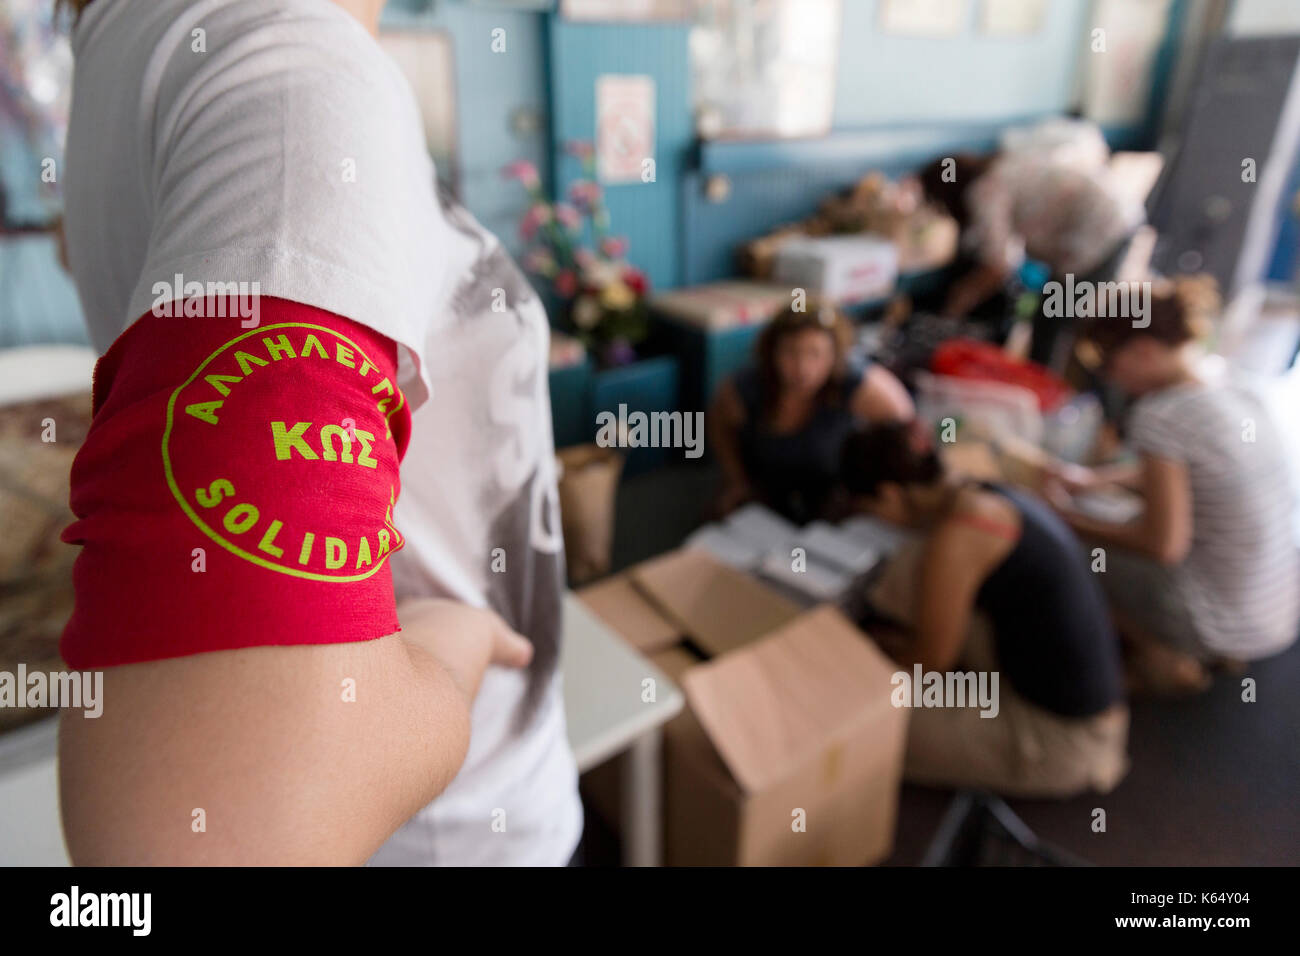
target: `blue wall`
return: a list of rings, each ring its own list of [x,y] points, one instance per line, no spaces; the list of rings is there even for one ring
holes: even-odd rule
[[[549,164],[547,59],[545,13],[513,10],[460,0],[441,0],[431,5],[425,0],[390,0],[383,19],[384,25],[446,30],[452,38],[457,98],[459,187],[462,201],[485,226],[500,236],[512,252],[519,252],[518,222],[527,206],[525,194],[517,185],[502,180],[501,167],[516,159],[528,159],[545,172]],[[519,110],[527,111],[541,123],[535,132],[517,136],[511,129],[511,117]],[[505,29],[506,52],[492,51],[493,30]]]
[[[968,4],[971,20],[964,32],[951,38],[919,38],[881,34],[876,0],[844,0],[833,136],[782,160],[787,144],[748,144],[704,150],[704,161],[722,165],[733,181],[732,197],[724,204],[705,204],[693,138],[687,25],[569,23],[554,13],[550,0],[510,6],[472,0],[390,0],[385,24],[447,30],[453,38],[458,102],[460,187],[466,206],[518,253],[517,222],[527,203],[521,189],[500,179],[500,167],[517,158],[531,159],[562,190],[579,172],[576,162],[562,153],[566,140],[594,138],[595,78],[604,73],[649,74],[656,83],[656,183],[609,186],[608,195],[613,231],[629,237],[631,261],[645,269],[658,289],[727,273],[736,240],[805,213],[820,195],[876,164],[892,171],[934,148],[985,144],[999,125],[1061,111],[1069,105],[1081,38],[1086,35],[1087,0],[1051,0],[1043,30],[1027,38],[987,38],[976,31],[977,3]],[[83,338],[75,297],[45,243],[37,239],[16,255],[12,243],[0,242],[0,346],[22,341],[65,341]],[[522,136],[511,131],[511,118],[522,108],[540,121],[536,130]],[[506,29],[507,52],[491,51],[492,29]]]
[[[943,120],[967,122],[1061,112],[1070,108],[1076,67],[1087,33],[1088,0],[1049,0],[1042,28],[1034,35],[1023,37],[991,37],[978,32],[979,3],[968,3],[966,30],[951,37],[913,37],[880,32],[878,0],[843,0],[833,128],[840,130],[888,124]]]
[[[500,168],[514,159],[529,159],[547,171],[549,160],[546,12],[508,9],[459,0],[391,0],[384,16],[384,25],[445,30],[452,36],[455,61],[459,134],[458,167],[461,197],[471,211],[514,251],[518,251],[517,224],[526,204],[523,191],[501,179]],[[39,342],[87,342],[74,285],[56,261],[53,242],[45,237],[0,240],[0,347]],[[38,202],[34,188],[40,167],[12,138],[0,144],[0,170],[11,193],[11,215],[40,218],[53,212]],[[531,111],[540,124],[531,134],[517,135],[511,131],[511,117],[520,109]],[[494,53],[491,48],[492,31],[499,27],[506,30],[506,52]]]
[[[654,287],[672,286],[680,282],[679,186],[686,167],[693,136],[687,44],[689,29],[685,24],[618,25],[568,22],[556,17],[551,20],[550,40],[553,144],[556,182],[561,191],[582,174],[577,161],[563,154],[564,143],[573,140],[595,140],[595,82],[601,74],[648,74],[655,81],[655,182],[607,185],[606,196],[613,233],[627,236],[630,241],[629,259],[647,273]]]
[[[978,3],[968,4],[968,26],[953,37],[929,38],[884,34],[878,29],[878,0],[843,0],[832,135],[812,141],[707,145],[697,159],[694,148],[686,25],[576,24],[553,18],[551,25],[552,110],[557,174],[562,186],[578,172],[559,152],[564,139],[593,137],[595,80],[601,73],[648,74],[656,81],[658,183],[613,186],[608,189],[614,229],[629,236],[631,261],[648,271],[657,288],[704,281],[732,273],[735,245],[781,222],[807,215],[828,192],[848,184],[872,167],[896,173],[916,165],[941,149],[991,147],[1001,125],[1060,113],[1069,108],[1087,25],[1089,0],[1051,0],[1042,29],[1026,38],[989,37],[977,32]],[[723,204],[705,201],[701,166],[717,165],[730,179],[731,195]]]

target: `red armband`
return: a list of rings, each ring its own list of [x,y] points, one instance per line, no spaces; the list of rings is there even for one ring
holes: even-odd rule
[[[77,519],[61,537],[83,548],[74,565],[75,609],[61,641],[62,657],[74,668],[92,668],[249,646],[353,642],[381,637],[399,630],[388,558],[404,543],[391,517],[399,491],[399,464],[409,438],[410,414],[396,381],[396,343],[343,317],[289,301],[261,296],[257,328],[242,328],[238,310],[215,298],[205,303],[205,318],[144,316],[119,337],[95,368],[93,424],[71,470],[71,507]]]

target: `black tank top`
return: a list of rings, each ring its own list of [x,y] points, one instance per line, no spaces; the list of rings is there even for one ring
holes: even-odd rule
[[[980,587],[975,604],[991,618],[1001,671],[1021,696],[1045,709],[1070,718],[1096,714],[1124,699],[1120,650],[1103,591],[1078,540],[1060,518],[1038,499],[1009,487],[985,484],[980,486],[1009,500],[1021,514],[1022,531],[1016,546]]]
[[[740,433],[740,451],[747,476],[764,503],[795,523],[803,524],[823,516],[837,486],[841,446],[856,424],[849,407],[849,400],[862,381],[866,370],[853,366],[839,384],[840,401],[819,406],[805,425],[796,432],[774,433],[765,419],[761,379],[755,366],[746,366],[735,375],[734,383],[745,410],[746,419]]]

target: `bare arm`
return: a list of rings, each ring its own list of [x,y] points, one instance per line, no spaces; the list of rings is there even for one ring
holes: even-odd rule
[[[944,313],[950,317],[959,318],[965,316],[998,291],[1009,275],[1008,269],[995,265],[984,264],[976,267],[954,282],[945,301]]]
[[[490,658],[517,665],[528,661],[528,646],[493,614],[443,602],[423,602],[402,608],[402,633],[359,643],[244,648],[114,667],[104,670],[104,709],[97,719],[65,711],[60,732],[60,790],[65,834],[71,858],[78,865],[362,864],[396,828],[444,789],[458,770],[469,743],[469,703]]]
[[[722,472],[724,486],[720,495],[719,510],[725,513],[741,503],[752,494],[749,478],[745,470],[740,449],[740,430],[745,421],[745,409],[733,381],[729,379],[721,385],[711,405],[709,415],[709,437]]]
[[[1142,464],[1137,461],[1124,461],[1093,467],[1078,466],[1068,462],[1054,461],[1048,465],[1048,473],[1062,483],[1068,491],[1074,492],[1090,490],[1111,486],[1117,486],[1134,490],[1140,490],[1144,478]]]
[[[921,564],[915,619],[917,623],[915,643],[900,661],[907,668],[919,662],[925,670],[946,671],[956,663],[964,646],[979,589],[989,572],[1004,558],[1014,544],[984,533],[968,525],[949,519],[934,531],[929,540]]]
[[[854,416],[863,421],[872,423],[911,420],[915,415],[915,408],[910,395],[905,387],[892,372],[880,365],[872,364],[866,371],[861,382],[851,397],[851,409]]]
[[[1063,517],[1077,533],[1094,541],[1136,551],[1166,565],[1180,564],[1190,549],[1193,529],[1191,488],[1185,464],[1153,456],[1143,456],[1138,487],[1144,496],[1145,505],[1142,516],[1122,525],[1094,519],[1057,505]]]

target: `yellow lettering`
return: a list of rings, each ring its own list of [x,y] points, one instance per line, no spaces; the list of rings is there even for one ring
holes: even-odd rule
[[[234,534],[241,534],[247,531],[257,522],[259,514],[257,508],[249,504],[240,504],[231,508],[223,518],[223,524],[227,530]]]
[[[391,396],[393,393],[393,386],[389,379],[386,377],[379,383],[372,387],[372,394],[376,394],[382,390]]]
[[[309,352],[314,350],[322,359],[328,359],[328,356],[318,338],[313,334],[309,334],[303,343],[300,357],[306,357]]]
[[[282,522],[278,520],[273,520],[267,530],[263,535],[258,545],[259,549],[277,558],[283,556],[283,550],[274,544],[274,540],[282,527]]]
[[[371,552],[367,537],[363,536],[360,540],[359,551],[355,568],[360,569],[365,564],[367,565],[372,563]]]
[[[376,368],[366,358],[359,370],[360,375],[365,378],[369,371]]]
[[[380,529],[377,533],[379,544],[378,556],[381,557],[387,553],[390,549],[389,539],[390,535],[387,529]]]
[[[237,383],[242,380],[242,377],[237,376],[214,374],[205,375],[205,381],[210,385],[223,397],[229,396],[230,390],[224,383],[226,382]]]
[[[277,361],[286,355],[291,358],[297,357],[286,335],[281,334],[274,341],[269,337],[263,337],[262,342],[267,349],[272,360]]]
[[[260,366],[265,366],[269,364],[266,360],[257,357],[243,351],[237,351],[234,357],[245,377],[251,372],[250,363]]]
[[[212,402],[191,404],[186,407],[185,411],[192,416],[209,423],[215,425],[219,424],[216,413],[223,405],[223,401],[214,401]]]
[[[300,551],[299,562],[302,565],[306,565],[309,561],[315,537],[314,533],[306,532],[303,541]]]
[[[378,461],[370,455],[371,449],[371,443],[375,438],[375,434],[359,429],[354,429],[354,433],[360,442],[362,447],[357,459],[358,464],[366,467],[377,468]]]
[[[341,437],[342,463],[353,463],[353,457],[351,449],[351,440],[346,430],[340,426],[331,424],[320,428],[320,438],[322,446],[322,457],[327,461],[339,460],[331,439],[335,436]]]
[[[336,343],[336,361],[350,368],[356,367],[353,361],[354,352],[340,343]]]
[[[208,489],[200,488],[195,490],[195,498],[202,507],[209,509],[215,507],[225,497],[233,495],[235,490],[232,483],[226,479],[217,479],[212,482]]]
[[[291,429],[286,432],[285,423],[281,421],[270,422],[277,460],[290,460],[292,450],[297,449],[300,455],[307,460],[317,460],[319,455],[303,440],[302,435],[305,430],[311,427],[311,422],[299,422]]]
[[[339,569],[345,564],[347,557],[347,550],[345,542],[338,538],[332,537],[326,537],[326,567],[330,569]]]

